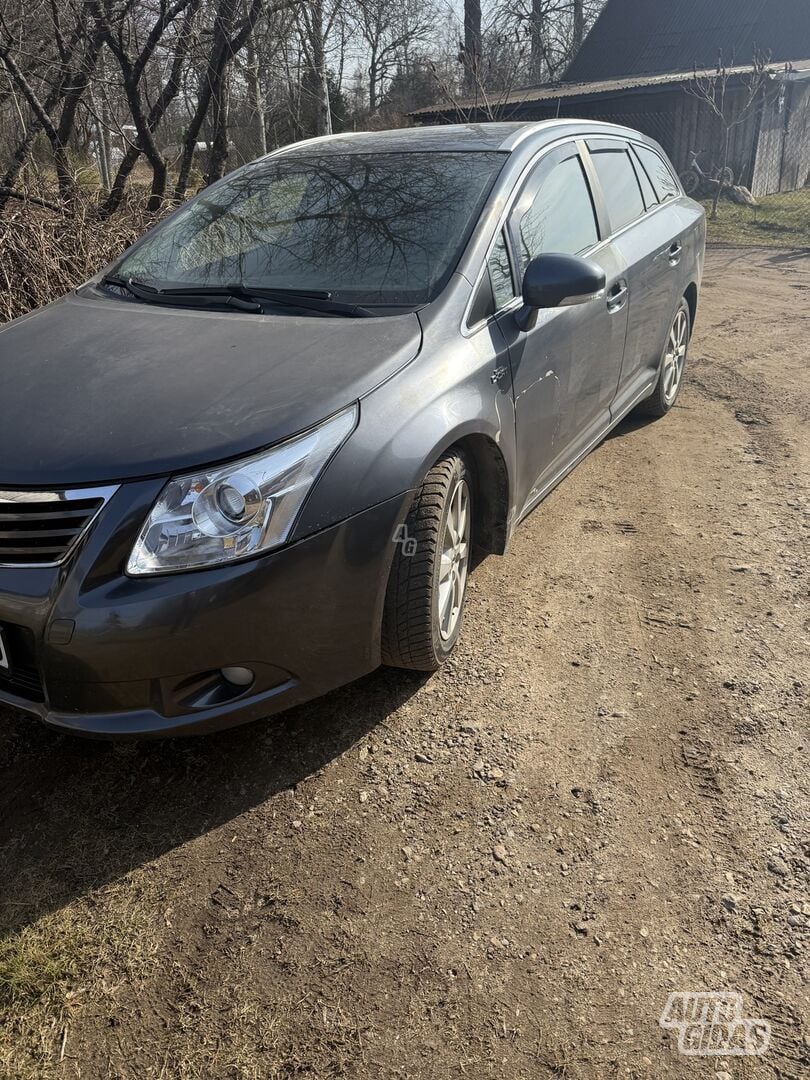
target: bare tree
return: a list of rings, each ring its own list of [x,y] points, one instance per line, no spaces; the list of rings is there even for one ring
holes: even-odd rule
[[[372,113],[377,111],[388,83],[396,70],[406,68],[410,49],[417,44],[426,41],[433,27],[433,22],[423,3],[408,0],[358,0],[356,20],[359,33],[367,48],[368,54],[367,84],[368,108]]]
[[[739,73],[726,65],[721,54],[716,72],[708,74],[699,73],[696,66],[691,82],[685,89],[709,108],[718,121],[720,150],[718,178],[715,187],[711,216],[717,218],[719,202],[724,188],[722,178],[729,168],[732,139],[735,129],[746,121],[762,97],[769,78],[768,63],[770,58],[759,55],[755,56],[750,69],[741,78]]]
[[[210,32],[210,45],[198,83],[196,105],[184,136],[178,177],[175,188],[175,198],[178,202],[185,196],[198,139],[210,110],[210,126],[213,132],[206,176],[208,184],[224,175],[228,154],[227,118],[228,114],[228,71],[231,61],[245,46],[266,6],[265,0],[251,0],[245,10],[238,0],[216,0]]]
[[[52,48],[51,55],[45,57],[45,74],[35,64],[28,72],[22,56],[27,33],[24,13],[14,22],[3,12],[0,16],[0,64],[10,82],[30,109],[32,120],[8,165],[1,185],[7,194],[0,194],[1,211],[39,133],[43,132],[50,143],[60,196],[64,198],[70,194],[74,179],[68,156],[69,143],[74,131],[78,108],[93,75],[100,46],[100,38],[93,25],[88,0],[75,9],[69,8],[65,13],[54,1],[43,15],[45,21],[45,38]]]
[[[194,18],[202,0],[175,0],[171,5],[161,2],[155,20],[148,26],[143,44],[139,50],[132,51],[132,42],[139,38],[128,7],[118,8],[109,0],[91,0],[94,16],[106,43],[118,62],[131,118],[137,132],[137,138],[122,161],[106,203],[106,212],[112,212],[119,206],[128,177],[141,154],[145,155],[152,169],[153,178],[148,207],[151,211],[159,209],[165,196],[168,174],[168,164],[157,143],[155,133],[168,107],[179,92],[181,72],[188,50]],[[174,44],[174,54],[167,78],[151,106],[148,102],[148,69],[167,32],[181,15],[184,17]]]

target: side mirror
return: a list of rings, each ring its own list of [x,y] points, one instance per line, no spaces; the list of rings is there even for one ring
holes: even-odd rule
[[[529,262],[524,275],[522,290],[524,304],[516,313],[515,318],[519,328],[524,331],[532,329],[536,325],[539,309],[551,309],[585,303],[603,295],[606,285],[606,274],[597,264],[583,258],[562,254],[549,253],[537,256]]]

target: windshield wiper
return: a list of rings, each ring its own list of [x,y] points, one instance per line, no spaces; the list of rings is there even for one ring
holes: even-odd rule
[[[124,289],[139,299],[148,302],[173,306],[208,308],[215,307],[229,307],[242,311],[253,313],[262,313],[263,309],[260,303],[228,288],[221,288],[209,290],[205,288],[186,290],[162,290],[130,278],[122,278],[115,275],[107,275],[100,283]]]
[[[213,286],[193,285],[160,289],[135,280],[114,275],[109,275],[101,280],[103,284],[125,289],[140,299],[150,302],[198,307],[227,306],[250,312],[262,312],[261,302],[349,317],[374,317],[374,312],[362,306],[333,300],[330,292],[261,287],[237,283]]]
[[[361,305],[332,300],[330,291],[289,289],[236,283],[219,286],[196,286],[174,287],[161,290],[161,294],[170,296],[217,295],[227,295],[247,300],[258,299],[272,303],[330,314],[344,315],[350,317],[374,317],[375,313]]]

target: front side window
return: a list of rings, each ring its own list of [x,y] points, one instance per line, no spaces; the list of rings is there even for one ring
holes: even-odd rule
[[[580,254],[598,243],[599,236],[595,213],[589,187],[578,156],[575,155],[555,166],[540,185],[532,204],[519,224],[520,257],[522,274],[532,258],[544,253]]]
[[[637,144],[634,149],[653,185],[660,201],[680,195],[679,187],[668,166],[658,153],[647,147]]]
[[[506,157],[499,152],[303,154],[266,160],[242,170],[202,195],[160,226],[116,267],[116,275],[159,287],[242,285],[255,288],[326,292],[336,300],[366,305],[414,306],[435,299],[453,272]]]
[[[500,310],[511,302],[515,296],[512,274],[508,252],[503,232],[501,230],[489,257],[488,268],[495,306],[495,310]]]
[[[627,150],[599,150],[592,153],[593,162],[603,190],[613,231],[616,232],[643,216],[645,209],[640,186]]]

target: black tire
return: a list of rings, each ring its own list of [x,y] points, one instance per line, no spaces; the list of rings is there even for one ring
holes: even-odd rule
[[[460,609],[452,632],[444,638],[440,625],[438,604],[442,546],[452,499],[461,481],[466,485],[467,513],[470,520],[467,550],[467,570],[472,543],[472,483],[467,461],[458,450],[451,449],[431,468],[413,502],[397,544],[385,600],[381,641],[383,663],[398,668],[429,672],[438,670],[452,652],[461,631],[466,593],[466,573],[461,594]]]
[[[652,394],[638,405],[635,410],[637,415],[658,418],[665,416],[672,409],[678,398],[683,382],[683,375],[688,359],[688,349],[692,331],[691,320],[691,310],[686,299],[682,298],[676,311],[669,329],[661,360],[658,380]],[[669,347],[670,337],[682,316],[686,319],[686,337],[685,344],[686,350],[681,368],[681,372],[674,395],[668,395],[666,386],[667,374],[666,358]]]

